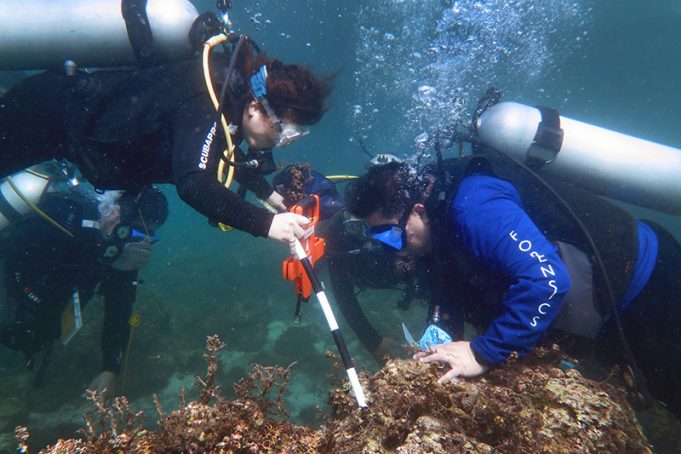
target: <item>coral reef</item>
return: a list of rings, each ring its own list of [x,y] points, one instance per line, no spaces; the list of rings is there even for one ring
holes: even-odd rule
[[[437,378],[444,370],[409,360],[391,360],[376,374],[362,377],[370,406],[359,410],[349,389],[337,389],[329,396],[334,412],[321,428],[315,429],[292,425],[287,420],[282,400],[292,368],[253,366],[250,374],[235,385],[237,400],[225,400],[214,380],[217,369],[216,353],[225,345],[214,335],[208,341],[205,357],[208,363],[207,375],[197,381],[203,388],[199,401],[186,403],[181,393],[179,408],[167,416],[157,401],[159,430],[143,430],[140,414],[131,411],[125,398],[118,398],[113,408],[106,408],[95,399],[95,416],[88,416],[83,439],[61,440],[44,452],[285,452],[443,453],[574,452],[610,452],[649,453],[651,449],[621,391],[610,385],[586,380],[574,369],[556,367],[564,357],[558,349],[539,349],[524,359],[513,359],[481,378],[442,386],[437,384]],[[19,428],[17,432],[23,447],[27,441],[27,431]]]
[[[476,452],[650,452],[650,448],[623,394],[612,386],[587,380],[574,369],[555,368],[562,356],[558,350],[539,349],[523,360],[511,359],[507,365],[493,370],[483,378],[445,386],[436,385],[437,376],[443,372],[413,361],[392,361],[369,380],[367,396],[371,403],[370,410],[353,417],[352,402],[346,393],[335,391],[330,398],[336,411],[334,418],[336,423],[329,446],[330,450],[340,452]]]

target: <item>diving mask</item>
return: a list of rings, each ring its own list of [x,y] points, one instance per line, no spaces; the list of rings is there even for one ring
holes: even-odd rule
[[[395,224],[385,224],[376,226],[367,227],[365,231],[365,237],[378,241],[387,246],[398,251],[402,250],[406,246],[405,233],[404,229],[402,226]]]
[[[287,146],[309,133],[308,129],[290,122],[284,122],[278,118],[268,101],[266,95],[267,93],[266,82],[268,74],[266,65],[262,65],[256,73],[250,78],[250,87],[253,98],[262,105],[271,121],[273,130],[277,133],[273,147],[275,148]]]
[[[404,161],[400,158],[394,155],[386,153],[382,153],[375,156],[367,163],[366,168],[369,169],[376,167],[394,163],[398,164],[402,164]]]
[[[275,148],[288,146],[289,145],[306,135],[309,134],[309,130],[300,126],[296,125],[292,123],[280,123],[281,127],[281,131],[277,131],[277,137],[275,140]]]
[[[364,233],[367,227],[363,219],[353,216],[349,214],[346,214],[346,217],[343,221],[343,226],[345,233],[351,236],[356,238],[365,239]]]

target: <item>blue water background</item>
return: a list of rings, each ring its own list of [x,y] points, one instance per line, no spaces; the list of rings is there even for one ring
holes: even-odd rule
[[[469,117],[478,97],[492,84],[503,90],[505,99],[554,107],[566,116],[642,138],[681,148],[681,130],[678,126],[681,72],[681,3],[671,0],[641,1],[505,1],[467,2],[375,0],[347,1],[334,0],[234,1],[233,19],[236,29],[250,34],[271,55],[288,62],[303,63],[323,74],[336,76],[328,113],[308,138],[276,154],[276,159],[287,163],[305,161],[326,174],[358,174],[367,160],[360,147],[360,140],[371,153],[390,152],[406,157],[415,153],[415,139],[433,127]],[[238,232],[220,233],[178,199],[172,187],[167,188],[172,214],[161,232],[151,265],[144,269],[138,309],[143,315],[142,327],[135,333],[125,389],[137,407],[148,408],[148,422],[155,420],[149,395],[156,391],[167,409],[174,408],[181,385],[192,395],[193,378],[204,370],[201,355],[206,336],[217,332],[229,347],[221,356],[221,383],[227,393],[233,381],[244,375],[250,362],[285,365],[296,360],[288,407],[297,421],[315,422],[324,412],[330,376],[343,381],[343,373],[332,369],[321,353],[335,348],[317,303],[303,307],[304,326],[291,329],[294,296],[291,284],[281,279],[281,261],[286,255],[285,247]],[[78,395],[96,373],[99,362],[98,332],[101,314],[94,303],[85,315],[90,329],[81,334],[80,345],[58,350],[53,361],[51,378],[40,391],[29,387],[20,359],[12,352],[0,351],[5,392],[19,395],[16,423],[31,423],[38,445],[71,433],[85,405]],[[407,314],[396,310],[397,292],[367,290],[361,297],[367,312],[385,334],[401,340],[400,321],[405,320],[418,332],[426,312],[417,302]],[[375,370],[375,365],[337,313],[359,370]],[[678,234],[681,225],[676,218],[633,208],[634,212],[653,216]],[[195,2],[199,11],[214,9],[214,1]],[[78,374],[65,365],[76,362]],[[0,74],[7,82],[16,75]]]

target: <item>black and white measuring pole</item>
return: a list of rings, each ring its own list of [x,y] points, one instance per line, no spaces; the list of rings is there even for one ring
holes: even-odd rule
[[[367,406],[363,390],[357,374],[336,320],[326,295],[320,281],[315,273],[303,247],[297,238],[294,247],[295,256],[302,264],[307,276],[312,284],[316,297],[320,304],[330,329],[349,379],[359,407],[365,407]]]

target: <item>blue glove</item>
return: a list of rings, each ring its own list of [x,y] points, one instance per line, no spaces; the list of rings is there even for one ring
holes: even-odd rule
[[[429,350],[437,345],[447,343],[453,342],[452,337],[446,332],[440,328],[434,325],[429,325],[426,329],[423,335],[420,340],[419,344],[419,348],[425,351]]]

